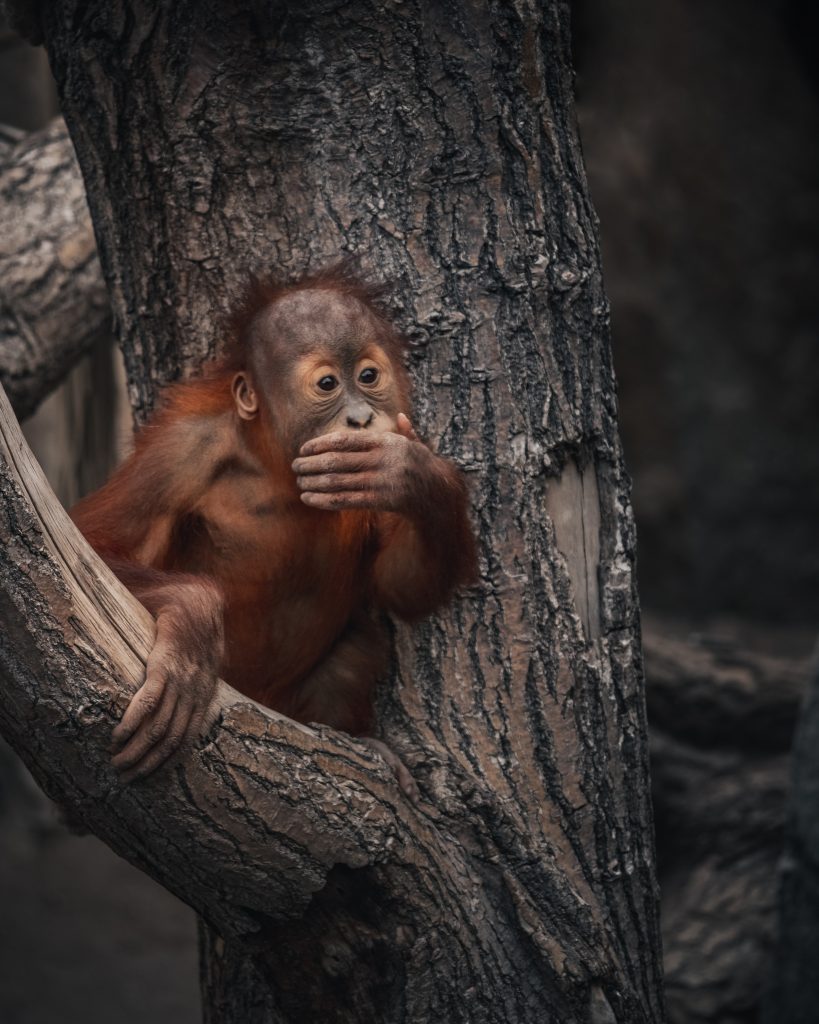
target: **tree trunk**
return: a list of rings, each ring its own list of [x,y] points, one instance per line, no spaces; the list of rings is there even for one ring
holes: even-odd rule
[[[0,144],[0,217],[5,228],[0,236],[0,380],[20,418],[30,415],[81,358],[96,344],[105,344],[111,335],[109,304],[99,264],[83,185],[70,139],[63,121],[57,119],[47,128],[12,143]]]
[[[226,941],[209,932],[203,947],[207,1020],[219,1021],[657,1022],[663,1018],[633,528],[617,422],[595,223],[587,192],[571,102],[567,8],[563,3],[486,7],[480,1],[416,5],[311,0],[291,9],[286,4],[62,2],[42,6],[39,28],[44,34],[87,187],[133,401],[141,416],[160,385],[194,369],[220,342],[219,318],[248,272],[267,269],[288,277],[351,252],[360,254],[364,269],[397,282],[393,304],[411,347],[419,428],[467,470],[482,551],[482,583],[448,611],[413,631],[395,628],[396,658],[379,707],[382,730],[414,771],[424,798],[417,810],[405,804],[380,762],[359,745],[327,729],[315,733],[223,693],[223,719],[201,747],[175,769],[112,800],[104,739],[126,694],[87,664],[69,676],[52,670],[50,708],[64,707],[62,734],[33,680],[44,678],[20,644],[36,624],[42,658],[53,642],[72,669],[73,649],[63,642],[77,619],[37,607],[30,624],[12,614],[13,597],[26,583],[11,563],[0,568],[16,630],[3,642],[18,715],[3,712],[3,728],[96,830],[197,908]],[[106,662],[133,684],[140,663],[122,655]],[[108,602],[108,586],[78,574]],[[37,724],[21,728],[20,708],[28,708]]]

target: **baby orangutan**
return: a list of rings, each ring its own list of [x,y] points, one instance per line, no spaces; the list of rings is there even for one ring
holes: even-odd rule
[[[409,386],[397,333],[378,312],[366,288],[342,276],[319,275],[289,287],[256,284],[232,319],[232,338],[226,355],[195,380],[170,386],[161,409],[138,435],[134,452],[103,488],[81,501],[71,512],[76,524],[113,571],[157,619],[157,633],[144,681],[114,732],[114,764],[126,780],[145,775],[163,763],[184,741],[199,738],[219,674],[244,694],[301,722],[318,722],[364,737],[389,760],[405,793],[416,798],[415,782],[395,755],[366,735],[373,727],[372,689],[387,665],[384,611],[411,622],[433,612],[475,574],[475,552],[464,483],[457,469],[418,440],[409,420]]]

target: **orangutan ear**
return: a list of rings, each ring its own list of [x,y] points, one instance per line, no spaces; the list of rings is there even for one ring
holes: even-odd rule
[[[238,414],[243,420],[251,420],[258,414],[259,404],[257,395],[248,377],[243,371],[234,376],[231,387],[232,393]]]

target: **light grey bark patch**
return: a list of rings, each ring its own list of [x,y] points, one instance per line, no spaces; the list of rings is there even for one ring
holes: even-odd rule
[[[546,510],[553,524],[558,548],[564,559],[572,584],[576,609],[582,624],[587,641],[591,642],[600,637],[601,626],[598,572],[600,561],[600,502],[595,464],[591,460],[581,471],[572,459],[566,465],[560,477],[550,481],[546,491]]]

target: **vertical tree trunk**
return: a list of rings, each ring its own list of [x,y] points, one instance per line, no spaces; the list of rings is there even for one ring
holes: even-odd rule
[[[268,269],[286,277],[356,252],[369,273],[396,281],[394,308],[410,339],[419,428],[468,472],[482,551],[482,585],[444,614],[412,632],[396,629],[396,668],[384,691],[380,716],[385,732],[410,764],[423,792],[422,814],[447,851],[446,861],[419,857],[413,872],[393,866],[390,850],[363,868],[336,867],[299,918],[260,917],[253,975],[245,957],[210,934],[203,947],[209,1021],[286,1021],[657,1022],[663,1018],[632,517],[616,426],[614,388],[596,234],[574,122],[566,4],[306,0],[300,5],[66,0],[42,6],[40,21],[87,186],[100,253],[125,354],[132,400],[140,416],[150,410],[160,384],[194,368],[220,345],[219,319],[247,272]]]

